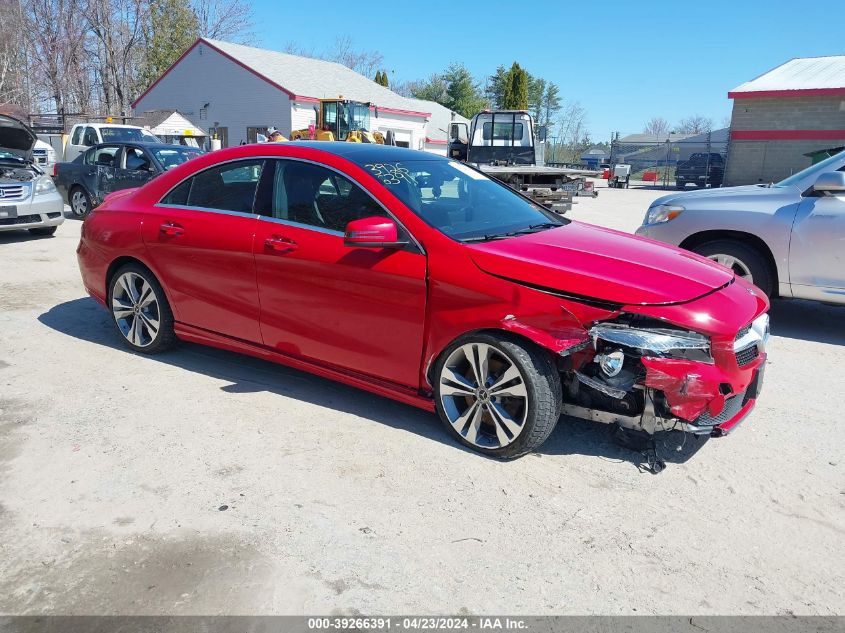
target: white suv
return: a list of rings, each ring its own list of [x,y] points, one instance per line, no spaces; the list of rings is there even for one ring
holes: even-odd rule
[[[36,163],[33,157],[33,149],[37,140],[36,135],[27,125],[18,120],[8,116],[0,115],[0,231],[26,229],[37,235],[52,235],[64,220],[63,210],[64,204],[51,178]]]

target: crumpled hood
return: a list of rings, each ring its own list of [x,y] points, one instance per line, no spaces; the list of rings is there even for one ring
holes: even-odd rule
[[[0,151],[8,152],[13,154],[28,161],[32,161],[32,151],[35,144],[38,139],[33,131],[24,123],[10,116],[4,115],[0,115]]]
[[[575,221],[564,226],[518,237],[470,245],[472,259],[480,269],[490,274],[535,287],[546,288],[577,298],[594,299],[622,305],[662,305],[686,302],[707,294],[733,281],[733,273],[711,261],[689,252],[654,241]]]

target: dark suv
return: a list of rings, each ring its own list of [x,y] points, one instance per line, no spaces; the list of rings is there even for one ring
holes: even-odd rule
[[[687,183],[691,183],[697,186],[705,186],[718,187],[722,185],[725,165],[724,157],[718,153],[695,152],[691,154],[688,160],[677,163],[675,175],[677,189],[684,189]]]

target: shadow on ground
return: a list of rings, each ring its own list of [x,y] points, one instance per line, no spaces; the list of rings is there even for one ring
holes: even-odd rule
[[[265,391],[369,419],[396,428],[415,433],[430,440],[447,443],[458,449],[473,453],[454,442],[443,429],[436,415],[303,372],[247,356],[203,346],[184,343],[173,351],[147,357],[152,360],[228,382],[221,390],[231,393],[249,393]],[[643,462],[642,454],[615,445],[607,426],[567,417],[562,417],[555,431],[538,452],[547,455],[581,454],[637,465]],[[54,330],[77,339],[133,354],[122,343],[106,311],[91,298],[80,298],[57,305],[37,318],[40,322]],[[704,442],[678,432],[658,435],[658,449],[664,461],[677,463],[687,461]]]
[[[821,303],[797,299],[793,300],[773,300],[770,312],[772,335],[776,336],[836,345],[845,345],[845,306],[826,305]]]

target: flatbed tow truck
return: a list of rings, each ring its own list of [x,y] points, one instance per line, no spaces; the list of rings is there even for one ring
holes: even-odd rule
[[[473,117],[469,124],[458,122],[450,123],[448,156],[475,166],[484,173],[527,195],[538,202],[559,213],[564,213],[571,209],[572,198],[582,187],[587,176],[599,177],[601,173],[596,170],[549,166],[543,164],[543,152],[538,150],[537,135],[532,117],[528,112],[517,110],[485,110]]]

